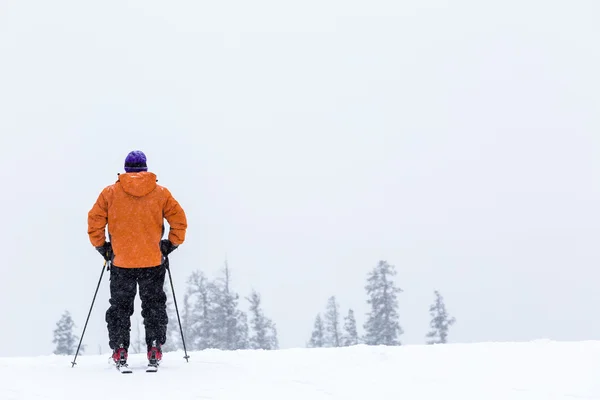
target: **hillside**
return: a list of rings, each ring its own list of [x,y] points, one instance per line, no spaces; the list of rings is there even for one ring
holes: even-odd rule
[[[226,352],[214,350],[190,353],[190,361],[186,364],[182,352],[166,353],[158,374],[144,373],[144,355],[130,355],[130,364],[135,372],[130,375],[121,375],[109,363],[109,355],[84,355],[79,357],[77,366],[71,368],[72,357],[44,356],[33,358],[0,358],[3,399],[47,399],[52,400],[65,399],[150,398],[169,399],[304,400],[397,399],[420,400],[458,399],[462,400],[563,399],[600,399],[600,342],[563,342],[538,341],[527,343],[501,343],[455,344],[431,346],[371,347],[361,345],[350,348],[324,349],[290,349],[275,351],[248,351]]]

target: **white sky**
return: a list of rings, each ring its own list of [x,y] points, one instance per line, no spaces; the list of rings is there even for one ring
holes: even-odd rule
[[[564,340],[600,338],[599,306],[600,164],[597,157],[600,143],[600,48],[600,4],[596,1],[393,1],[233,1],[221,2],[114,0],[100,2],[0,0],[0,177],[4,189],[0,204],[4,212],[2,277],[0,281],[0,356],[50,354],[53,327],[65,308],[72,312],[81,333],[103,262],[86,237],[87,213],[102,188],[115,181],[128,151],[141,148],[147,155],[150,168],[181,202],[189,217],[188,240],[171,258],[177,296],[182,301],[187,275],[199,268],[213,277],[228,256],[236,289],[245,296],[253,286],[262,294],[266,313],[276,321],[282,347],[305,346],[316,314],[324,309],[328,296],[336,294],[344,312],[352,306],[362,326],[366,310],[364,286],[367,273],[382,258],[397,266],[404,344],[424,343],[434,289],[440,290],[457,322],[449,337],[454,342],[525,340],[543,337]],[[104,315],[108,302],[108,279],[105,275],[85,339],[89,352],[108,351]]]

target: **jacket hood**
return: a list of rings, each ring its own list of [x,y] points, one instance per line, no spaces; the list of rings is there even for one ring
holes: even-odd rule
[[[142,197],[152,192],[157,186],[155,173],[150,172],[140,172],[136,173],[119,174],[119,181],[124,191],[128,194],[137,197]]]

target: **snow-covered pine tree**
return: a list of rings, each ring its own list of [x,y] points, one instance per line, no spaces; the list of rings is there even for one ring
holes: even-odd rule
[[[341,319],[339,309],[339,305],[337,304],[336,297],[332,295],[328,300],[324,321],[326,335],[325,338],[325,347],[340,347],[342,343],[342,335],[340,327],[340,321]]]
[[[434,292],[436,299],[429,309],[432,319],[429,326],[433,329],[425,336],[428,338],[427,344],[438,344],[447,343],[448,333],[449,327],[453,325],[456,321],[454,317],[450,317],[447,312],[443,298],[437,290]]]
[[[188,293],[189,287],[184,294],[182,302],[181,311],[181,319],[183,334],[185,338],[187,348],[190,349],[191,339],[193,339],[193,335],[191,333],[191,326],[190,321],[192,317],[192,312],[190,304],[190,294]]]
[[[323,347],[325,346],[326,337],[325,336],[325,329],[323,321],[320,312],[315,319],[313,331],[310,339],[308,343],[308,347],[312,348]]]
[[[53,342],[56,346],[53,354],[62,355],[72,355],[76,352],[79,339],[73,332],[75,325],[69,311],[65,311],[59,320],[56,324],[56,328],[53,332],[54,335]],[[85,345],[81,344],[80,353],[83,353],[85,349]]]
[[[188,277],[187,284],[187,289],[184,297],[183,312],[183,321],[182,325],[186,342],[186,346],[191,350],[202,350],[210,348],[218,348],[219,344],[215,332],[216,315],[213,294],[215,290],[212,283],[208,281],[204,274],[200,271],[195,271]]]
[[[354,312],[352,309],[349,309],[348,314],[345,318],[344,329],[343,342],[343,346],[349,346],[358,345],[359,341],[356,322]]]
[[[387,345],[391,346],[402,345],[398,338],[403,332],[399,322],[397,295],[403,291],[400,288],[396,287],[391,278],[396,275],[395,267],[382,260],[378,264],[369,274],[366,287],[368,298],[367,303],[372,307],[367,316],[367,320],[364,325],[365,333],[365,343],[369,345]]]
[[[250,296],[246,298],[250,304],[250,325],[252,332],[252,334],[249,340],[249,347],[253,349],[258,349],[273,350],[278,348],[278,344],[277,333],[275,325],[270,319],[265,316],[261,306],[261,297],[254,289]]]
[[[220,349],[227,350],[231,350],[244,349],[248,348],[248,325],[246,313],[238,309],[239,295],[232,290],[231,285],[231,272],[227,262],[222,272],[224,275],[216,280],[215,284],[210,286],[211,291],[215,306],[215,326],[215,339]]]

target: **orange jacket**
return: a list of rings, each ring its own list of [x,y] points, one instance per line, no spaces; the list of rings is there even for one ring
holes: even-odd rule
[[[113,264],[118,267],[129,268],[138,268],[159,266],[162,262],[162,254],[160,250],[160,242],[164,233],[164,218],[169,223],[170,229],[168,238],[175,246],[184,243],[187,226],[187,220],[184,211],[167,188],[161,186],[156,183],[156,174],[149,172],[120,174],[117,182],[103,189],[96,202],[88,214],[88,233],[91,244],[96,247],[103,245],[106,241],[105,228],[108,224],[108,232],[114,255]]]

